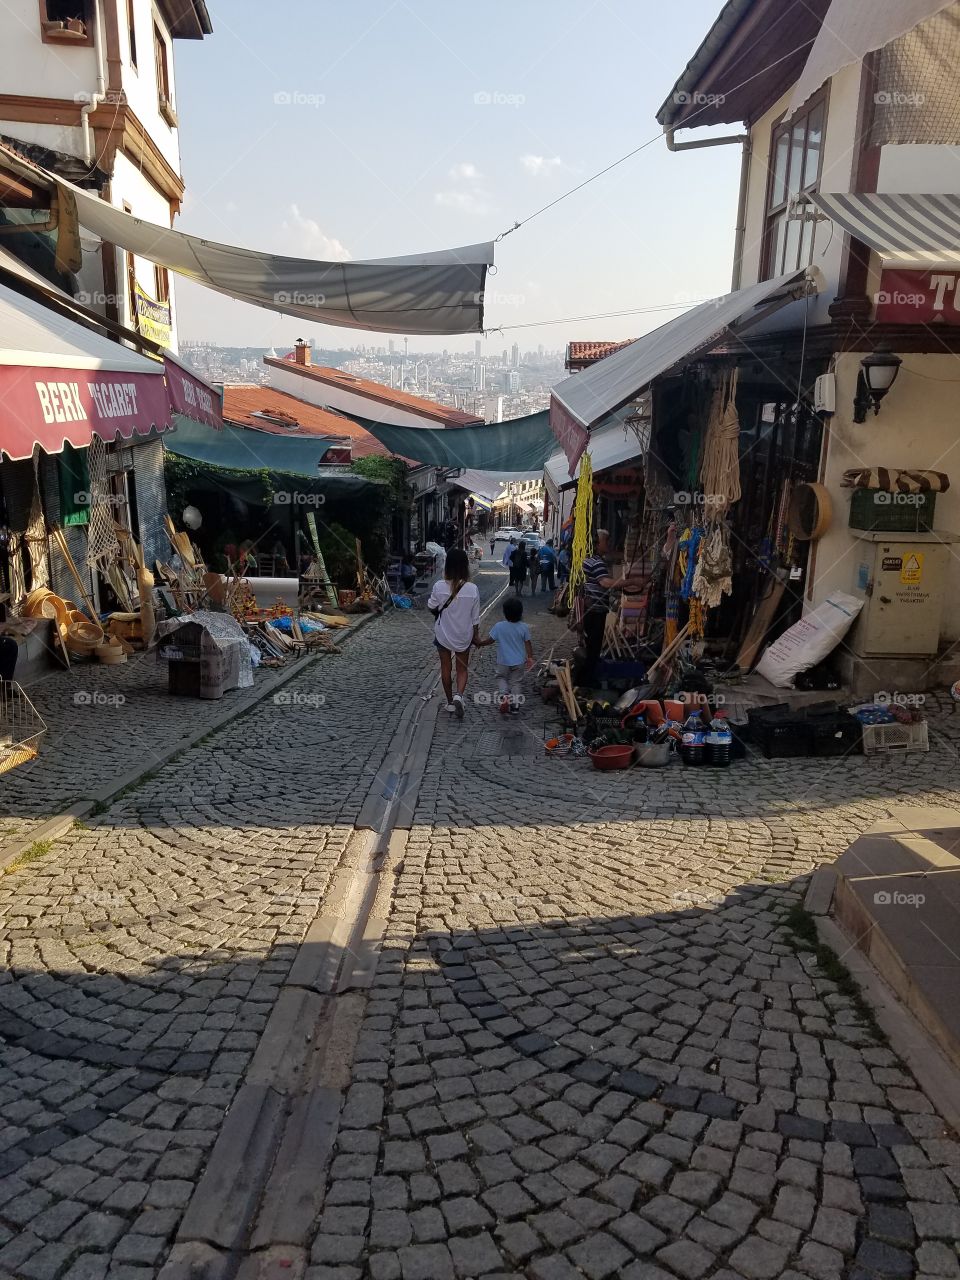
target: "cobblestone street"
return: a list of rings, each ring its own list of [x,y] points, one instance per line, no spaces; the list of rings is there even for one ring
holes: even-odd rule
[[[0,883],[3,959],[0,1001],[0,1276],[21,1280],[155,1280],[451,1280],[455,1277],[622,1280],[866,1280],[870,1277],[960,1277],[960,1146],[841,973],[820,968],[795,921],[811,873],[899,803],[960,806],[955,723],[943,706],[929,756],[743,762],[726,771],[680,769],[600,775],[584,760],[544,758],[547,709],[529,698],[517,720],[503,723],[492,706],[493,651],[477,656],[462,724],[420,696],[435,664],[428,614],[395,613],[364,629],[341,655],[314,661],[283,690],[182,753]],[[367,980],[325,995],[316,1040],[338,1045],[338,1007],[357,1011],[339,1070],[320,1082],[332,1111],[328,1154],[309,1191],[316,1199],[300,1235],[250,1236],[234,1251],[193,1230],[226,1130],[263,1080],[251,1064],[271,1049],[262,1036],[285,990],[319,990],[293,972],[353,864],[357,827],[390,837],[370,891],[383,936]],[[397,830],[364,822],[371,798],[403,794],[393,755],[407,715],[425,739],[422,779]],[[571,642],[541,597],[525,601],[537,656]],[[480,591],[498,615],[503,573],[485,561]]]

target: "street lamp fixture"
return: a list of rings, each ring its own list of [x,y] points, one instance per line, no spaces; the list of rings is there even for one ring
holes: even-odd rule
[[[880,403],[892,386],[898,374],[902,360],[887,347],[880,346],[861,360],[861,364],[854,403],[853,422],[864,423],[871,405],[875,416],[879,413]]]

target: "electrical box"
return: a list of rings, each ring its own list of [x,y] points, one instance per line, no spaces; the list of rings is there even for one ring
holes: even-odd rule
[[[934,533],[907,535],[871,532],[863,534],[858,540],[856,586],[866,594],[866,602],[852,633],[850,647],[860,657],[921,657],[933,655],[938,651],[945,590],[951,550],[940,535]]]

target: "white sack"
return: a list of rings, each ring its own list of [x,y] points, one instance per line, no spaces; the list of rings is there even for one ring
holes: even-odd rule
[[[787,688],[793,687],[795,676],[816,665],[828,656],[847,633],[863,606],[863,600],[841,592],[834,592],[816,609],[805,615],[767,648],[756,670],[776,687]]]

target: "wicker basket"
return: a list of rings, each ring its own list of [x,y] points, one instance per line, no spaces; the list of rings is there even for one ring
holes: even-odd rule
[[[893,723],[870,725],[866,724],[862,726],[862,738],[863,754],[870,755],[894,751],[929,751],[928,724],[924,721],[910,724]]]
[[[70,652],[82,656],[90,656],[104,641],[104,633],[102,627],[82,617],[78,620],[72,620],[68,623],[64,636],[65,645]]]

